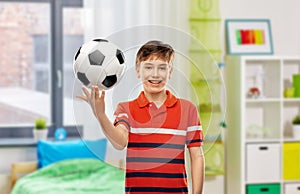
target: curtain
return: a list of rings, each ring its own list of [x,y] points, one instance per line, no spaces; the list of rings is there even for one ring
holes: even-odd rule
[[[176,70],[173,75],[173,79],[169,82],[170,88],[177,96],[188,98],[189,94],[185,85],[189,85],[188,64],[187,60],[189,45],[189,1],[177,0],[125,0],[84,0],[84,18],[82,18],[85,30],[85,42],[97,37],[101,37],[113,42],[124,52],[126,61],[126,71],[124,76],[118,85],[106,92],[106,107],[107,115],[113,120],[113,113],[118,103],[122,101],[126,101],[135,98],[141,90],[141,83],[137,79],[135,73],[135,56],[138,48],[146,42],[152,39],[159,39],[172,45],[177,53],[176,60]],[[104,137],[101,129],[98,123],[92,118],[93,114],[81,114],[81,120],[86,120],[86,126],[84,130],[84,137],[88,139],[98,137]],[[121,154],[117,151],[108,151],[107,160],[113,160],[117,161]],[[87,106],[83,104],[80,107]]]

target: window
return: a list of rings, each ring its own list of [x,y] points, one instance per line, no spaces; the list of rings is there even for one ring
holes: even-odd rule
[[[1,97],[0,101],[1,107],[1,127],[10,126],[32,125],[36,117],[43,117],[50,121],[51,119],[49,111],[50,109],[49,86],[51,82],[48,75],[50,67],[49,54],[47,51],[50,46],[48,41],[50,30],[50,5],[47,3],[28,3],[14,2],[10,3],[4,2],[0,2],[1,11],[0,16],[1,23],[0,30],[1,47],[0,62],[1,73],[0,84]],[[46,37],[44,39],[34,37]],[[47,52],[36,52],[39,50]],[[43,72],[43,69],[48,70]],[[44,85],[38,85],[42,83]]]
[[[50,127],[50,135],[52,135],[55,128],[63,126],[63,95],[64,87],[60,82],[73,79],[72,64],[72,56],[74,52],[71,48],[78,47],[83,41],[83,30],[82,25],[71,23],[82,16],[77,13],[83,14],[80,11],[83,3],[82,0],[20,0],[10,1],[0,0],[0,69],[0,137],[32,137],[31,131],[34,121],[38,117],[42,117],[46,119]],[[72,30],[77,33],[68,33],[63,36],[63,25],[73,26]],[[76,9],[77,11],[70,12],[65,20],[63,13],[64,8]],[[68,123],[73,128],[77,123]],[[66,88],[65,94],[71,94]],[[64,64],[70,64],[65,69]]]
[[[74,115],[73,100],[73,95],[76,94],[82,93],[82,91],[74,87],[74,83],[73,62],[74,56],[77,51],[82,44],[84,40],[83,33],[84,33],[82,21],[83,13],[82,9],[78,8],[63,8],[63,16],[64,14],[63,21],[64,25],[63,26],[63,68],[63,74],[64,78],[63,83],[63,107],[64,105],[63,114],[63,125],[79,125],[83,123],[78,123],[79,121],[75,119]]]

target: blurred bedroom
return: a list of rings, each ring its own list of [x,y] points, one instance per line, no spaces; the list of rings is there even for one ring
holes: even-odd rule
[[[51,193],[124,193],[125,150],[121,151],[115,150],[102,131],[89,106],[74,96],[81,92],[82,85],[74,75],[73,63],[75,54],[84,43],[96,38],[106,39],[115,44],[124,52],[126,69],[123,77],[119,84],[106,92],[106,111],[112,121],[114,111],[118,103],[136,98],[142,88],[135,74],[135,56],[138,48],[148,40],[157,39],[170,43],[174,48],[176,53],[173,77],[169,83],[169,88],[176,96],[190,100],[197,106],[205,135],[203,148],[206,162],[205,170],[204,193],[231,194],[283,193],[288,194],[299,194],[300,178],[300,159],[294,156],[300,153],[299,139],[295,138],[292,129],[292,121],[300,112],[300,25],[298,21],[299,15],[300,1],[258,0],[163,0],[0,0],[0,171],[0,194]],[[237,25],[266,26],[264,37],[268,44],[264,50],[256,50],[255,45],[248,50],[233,44],[230,40],[230,22],[241,22]],[[34,137],[33,130],[39,122],[45,125],[46,138],[43,142]],[[272,153],[263,153],[252,149],[265,147]],[[188,180],[191,181],[189,160],[187,159]],[[276,161],[270,167],[268,161]],[[259,85],[259,76],[263,76]],[[274,173],[270,168],[277,168]]]

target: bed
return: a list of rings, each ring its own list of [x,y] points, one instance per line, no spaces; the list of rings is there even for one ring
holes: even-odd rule
[[[117,167],[112,166],[104,162],[105,152],[104,143],[107,143],[104,140],[84,142],[80,141],[62,142],[64,143],[50,142],[43,141],[38,143],[37,147],[38,161],[34,162],[15,164],[12,165],[12,179],[16,178],[16,171],[21,172],[32,172],[14,182],[16,180],[12,180],[14,185],[11,194],[72,194],[91,194],[106,194],[111,193],[115,194],[124,193],[124,171]],[[98,153],[91,151],[94,145]]]
[[[110,194],[108,193],[116,194],[120,194],[124,193],[124,172],[117,168],[109,165],[99,160],[93,159],[71,159],[57,162],[30,174],[18,180],[13,189],[11,194],[54,194],[91,194]]]

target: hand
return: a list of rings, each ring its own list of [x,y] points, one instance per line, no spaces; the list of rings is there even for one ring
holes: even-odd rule
[[[82,89],[85,95],[82,95],[80,94],[75,97],[83,100],[90,104],[91,107],[96,118],[98,118],[101,114],[105,114],[105,102],[104,100],[105,96],[105,92],[103,89],[100,97],[99,92],[100,94],[98,86],[93,86],[95,85],[91,86],[91,92],[89,92],[87,88],[83,87]]]

